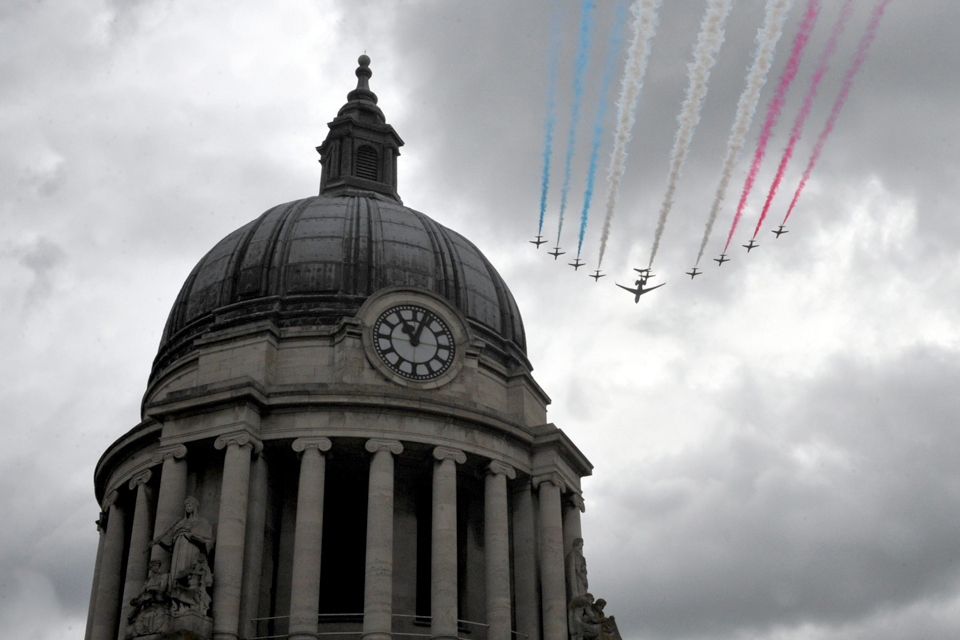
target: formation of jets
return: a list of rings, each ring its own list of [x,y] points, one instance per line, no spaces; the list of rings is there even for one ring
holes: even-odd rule
[[[635,289],[616,283],[616,285],[634,295],[635,304],[639,302],[641,296],[667,284],[663,283],[652,287],[647,286],[647,281],[655,276],[649,268],[643,269],[634,268],[639,277],[635,282]],[[547,253],[556,260],[565,253],[557,246]],[[743,247],[749,252],[760,245],[752,237]],[[703,273],[696,266],[684,274],[690,276],[691,280]],[[537,249],[546,242],[541,235],[537,235],[530,243],[535,245]],[[586,264],[577,256],[574,261],[568,264],[577,270]],[[598,269],[588,276],[597,282],[601,278],[607,276]],[[726,254],[722,253],[719,258],[712,259],[720,266],[724,263],[730,261]],[[780,224],[777,229],[772,230],[776,237],[789,232]]]

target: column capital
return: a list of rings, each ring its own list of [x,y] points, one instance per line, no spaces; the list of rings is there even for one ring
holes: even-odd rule
[[[296,452],[303,452],[307,449],[317,448],[322,453],[330,450],[332,446],[331,440],[325,437],[307,437],[305,438],[297,438],[292,444],[292,449]]]
[[[153,453],[152,460],[154,464],[159,464],[168,458],[183,459],[187,454],[187,449],[185,445],[181,444],[167,446],[161,447]]]
[[[252,436],[247,431],[241,431],[233,433],[222,435],[216,439],[214,446],[218,450],[224,449],[230,445],[234,444],[240,447],[244,447],[248,445],[252,445],[253,451],[258,454],[263,448],[263,443],[258,439]]]
[[[432,454],[436,460],[441,461],[448,459],[453,459],[457,464],[462,464],[466,462],[466,456],[464,452],[460,450],[441,446],[438,446],[433,449]]]
[[[149,482],[152,477],[152,471],[149,469],[131,478],[128,484],[129,489],[133,490],[137,489],[139,485],[143,485]]]
[[[532,477],[531,481],[534,488],[539,490],[540,485],[543,483],[548,482],[559,488],[562,494],[566,489],[566,485],[559,473],[555,471],[537,475]]]
[[[486,474],[493,475],[503,474],[509,479],[516,479],[516,470],[511,466],[496,460],[492,460],[486,467]]]
[[[386,450],[395,455],[401,454],[403,450],[403,446],[401,442],[394,440],[374,439],[366,440],[365,449],[371,453],[377,453],[382,450]]]
[[[108,512],[110,509],[116,502],[119,496],[118,492],[114,490],[105,497],[101,506],[101,511]]]
[[[565,502],[570,506],[577,508],[581,512],[585,512],[585,503],[581,495],[576,493],[572,493],[566,496]]]

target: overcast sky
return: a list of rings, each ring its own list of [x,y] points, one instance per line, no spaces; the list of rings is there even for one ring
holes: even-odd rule
[[[355,81],[356,58],[364,51],[372,57],[372,86],[389,121],[406,142],[399,164],[399,191],[405,203],[475,241],[509,283],[523,312],[534,374],[553,400],[549,418],[569,434],[596,466],[584,485],[587,508],[583,523],[592,592],[607,600],[625,639],[915,640],[960,637],[960,222],[955,205],[960,198],[960,73],[955,34],[960,8],[956,0],[894,0],[820,163],[782,238],[761,231],[761,247],[748,255],[737,245],[731,262],[692,281],[683,275],[695,257],[763,8],[763,0],[736,0],[657,262],[660,288],[636,305],[610,281],[631,282],[630,267],[646,262],[704,0],[664,0],[605,267],[611,275],[597,284],[528,244],[538,222],[551,8],[546,2],[286,2],[282,3],[60,0],[53,2],[0,1],[0,514],[0,626],[9,637],[51,640],[82,635],[97,543],[92,472],[101,451],[138,422],[140,400],[168,310],[190,269],[219,239],[275,204],[316,194],[319,180],[316,147]],[[614,3],[600,1],[587,76],[564,243],[569,250],[582,203],[586,160]],[[770,216],[782,217],[874,2],[855,0],[856,9]],[[840,2],[828,0],[774,136],[736,244],[746,241]],[[563,166],[580,3],[564,1],[554,168]],[[756,120],[707,255],[718,254],[760,129]],[[799,22],[803,0],[796,0],[761,105],[761,117]],[[583,256],[594,263],[605,182],[602,168]],[[551,192],[545,231],[555,234],[559,194]]]

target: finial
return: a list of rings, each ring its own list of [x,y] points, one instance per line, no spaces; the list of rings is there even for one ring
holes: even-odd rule
[[[368,84],[369,78],[373,75],[369,67],[371,61],[369,56],[362,54],[358,59],[359,66],[356,71],[356,75],[358,79],[357,88],[349,93],[347,97],[349,101],[360,100],[365,100],[376,104],[378,100],[376,94],[371,91]]]

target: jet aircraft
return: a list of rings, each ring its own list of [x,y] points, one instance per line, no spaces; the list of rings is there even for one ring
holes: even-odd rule
[[[716,259],[712,259],[716,262],[718,262],[718,266],[723,266],[721,265],[725,262],[730,261],[730,259],[726,258],[726,254],[722,253],[719,258]]]
[[[635,295],[635,303],[639,302],[641,296],[653,290],[665,285],[667,283],[662,283],[656,286],[648,288],[644,288],[646,283],[646,279],[642,277],[635,282],[636,289],[632,289],[623,285],[616,284],[617,286]]]
[[[605,277],[606,274],[602,274],[599,269],[594,272],[595,273],[588,276],[592,278],[596,281],[597,283],[600,278]]]
[[[782,234],[790,232],[784,229],[784,225],[779,225],[778,229],[770,231],[775,234],[778,239]]]
[[[535,239],[528,242],[535,244],[536,248],[539,249],[539,246],[546,243],[546,241],[542,239],[544,237],[540,235],[537,235]]]
[[[580,266],[584,266],[586,262],[582,262],[578,256],[572,263],[568,263],[569,265],[574,267],[575,271],[579,269]]]
[[[686,272],[686,275],[690,275],[692,281],[696,276],[701,274],[703,272],[699,271],[695,266],[690,272]]]
[[[559,258],[560,255],[564,255],[566,253],[561,251],[560,250],[559,246],[557,246],[552,252],[548,252],[548,255],[554,256],[555,260]]]
[[[742,246],[747,249],[748,254],[753,248],[755,248],[759,246],[752,237],[748,243],[748,244]]]

